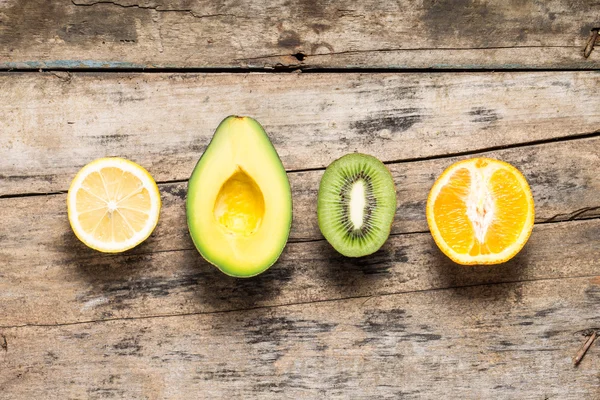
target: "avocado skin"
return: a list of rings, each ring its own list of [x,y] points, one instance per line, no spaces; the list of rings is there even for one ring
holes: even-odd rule
[[[287,243],[292,221],[292,201],[291,190],[285,169],[274,147],[260,123],[251,117],[231,115],[224,119],[218,126],[205,151],[197,163],[189,179],[186,203],[186,214],[189,233],[196,248],[205,260],[227,275],[240,278],[249,278],[260,274],[270,268],[278,259]],[[277,218],[281,224],[278,228],[282,232],[278,235],[270,235],[269,240],[277,240],[280,244],[269,254],[265,254],[263,261],[248,268],[241,269],[233,262],[223,261],[224,256],[216,257],[220,250],[212,248],[194,221],[197,212],[208,212],[212,213],[212,209],[208,210],[196,210],[195,200],[202,192],[201,188],[205,183],[200,179],[204,168],[204,160],[214,152],[218,152],[221,135],[236,135],[232,131],[232,125],[243,123],[247,129],[251,130],[260,143],[261,153],[247,155],[251,157],[260,157],[266,159],[266,168],[275,168],[278,172],[278,180],[284,200],[289,205],[285,207],[289,211]],[[253,177],[260,187],[269,183]],[[217,221],[213,218],[213,223],[217,225]],[[222,185],[224,181],[217,184]]]

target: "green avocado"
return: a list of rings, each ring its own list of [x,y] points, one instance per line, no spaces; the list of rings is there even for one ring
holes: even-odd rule
[[[236,277],[251,277],[263,272],[276,262],[287,242],[292,220],[292,201],[290,185],[285,170],[279,157],[263,128],[257,121],[249,117],[230,116],[220,123],[210,143],[194,169],[189,181],[186,205],[187,221],[190,234],[197,249],[204,258],[226,274]]]

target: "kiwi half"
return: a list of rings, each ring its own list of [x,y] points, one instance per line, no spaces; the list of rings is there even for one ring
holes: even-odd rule
[[[360,257],[374,253],[384,244],[389,235],[396,208],[396,196],[395,187],[391,174],[384,164],[373,156],[357,153],[342,156],[328,166],[321,180],[318,195],[317,211],[319,228],[326,239],[338,252],[345,256],[352,257]]]

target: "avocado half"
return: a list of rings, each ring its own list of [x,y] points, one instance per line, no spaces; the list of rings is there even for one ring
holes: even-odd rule
[[[220,123],[210,143],[197,164],[189,180],[186,204],[187,223],[194,244],[203,257],[226,274],[236,277],[251,277],[262,273],[275,263],[286,245],[292,221],[292,201],[290,185],[282,162],[262,126],[255,120],[249,117],[229,116]]]

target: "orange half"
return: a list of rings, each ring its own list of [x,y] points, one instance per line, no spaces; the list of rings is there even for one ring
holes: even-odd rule
[[[433,185],[428,198],[426,211],[428,224],[434,240],[443,253],[457,263],[465,265],[503,263],[515,256],[527,242],[534,224],[534,203],[530,188],[525,178],[514,166],[498,160],[486,158],[474,158],[455,163],[445,170]]]

